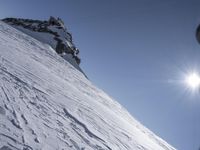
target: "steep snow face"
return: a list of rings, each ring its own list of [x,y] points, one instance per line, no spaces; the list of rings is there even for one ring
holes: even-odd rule
[[[11,18],[7,18],[3,19],[3,21],[11,25],[15,28],[23,32],[40,41],[49,45],[61,56],[66,60],[72,64],[75,68],[82,72],[83,72],[79,66],[80,62],[80,58],[78,56],[79,51],[75,46],[72,40],[72,36],[67,30],[64,25],[63,21],[59,18],[50,17],[49,21],[44,21],[28,19]]]
[[[62,58],[48,45],[40,42],[16,29],[0,21],[0,150],[74,150],[175,150],[175,149],[150,131],[133,118],[123,107],[101,90],[95,87],[83,74]]]

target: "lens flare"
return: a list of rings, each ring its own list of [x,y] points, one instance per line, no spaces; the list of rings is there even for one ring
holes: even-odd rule
[[[198,74],[194,72],[189,74],[186,76],[186,77],[185,81],[188,86],[192,89],[194,90],[199,88],[200,84],[200,78]]]

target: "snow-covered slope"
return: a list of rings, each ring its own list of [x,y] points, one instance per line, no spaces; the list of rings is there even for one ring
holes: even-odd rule
[[[62,58],[48,45],[40,42],[27,35],[0,21],[0,150],[78,150],[173,150],[175,149],[158,137],[133,118],[123,107],[101,90],[95,87],[83,74]]]
[[[49,20],[45,21],[28,19],[16,18],[8,18],[2,19],[2,21],[7,23],[8,24],[30,36],[40,41],[49,45],[62,57],[69,62],[77,69],[82,72],[83,72],[79,66],[80,62],[80,59],[78,55],[79,54],[79,50],[74,44],[72,39],[72,35],[70,34],[65,26],[63,21],[59,18],[50,17]]]

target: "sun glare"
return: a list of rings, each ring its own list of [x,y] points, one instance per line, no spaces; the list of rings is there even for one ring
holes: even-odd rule
[[[192,89],[194,90],[199,88],[200,84],[200,78],[198,74],[194,72],[192,73],[187,75],[185,80],[187,85]]]

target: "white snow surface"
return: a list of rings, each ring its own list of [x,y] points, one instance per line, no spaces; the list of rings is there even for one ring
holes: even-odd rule
[[[52,34],[43,32],[38,32],[32,31],[21,26],[11,25],[15,28],[32,37],[40,41],[41,42],[45,43],[52,47],[54,49],[56,49],[57,41],[55,41],[54,37],[56,37]],[[61,29],[57,29],[56,27],[52,26],[48,27],[50,30],[56,32],[60,36],[59,39],[61,39],[63,42],[63,44],[68,45],[70,47],[75,47],[73,43],[71,42],[70,41],[70,37],[68,37],[68,35],[66,31],[67,30]],[[83,73],[84,73],[77,63],[76,62],[72,55],[70,54],[65,54],[67,53],[63,54],[62,55],[64,59],[65,59],[77,69]]]
[[[43,43],[0,21],[0,150],[176,150],[173,147],[150,131],[137,121],[118,103],[101,90],[94,86],[83,74],[62,58],[48,45]]]

